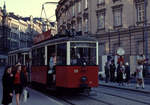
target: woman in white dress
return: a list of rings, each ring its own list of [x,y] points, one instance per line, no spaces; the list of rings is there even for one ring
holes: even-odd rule
[[[143,71],[143,67],[142,62],[138,62],[138,65],[136,69],[136,79],[137,83],[136,88],[139,88],[141,85],[144,90],[144,84]]]

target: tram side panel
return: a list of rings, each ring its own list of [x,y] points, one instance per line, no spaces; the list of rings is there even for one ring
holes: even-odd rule
[[[32,82],[34,82],[42,84],[46,84],[47,82],[47,75],[48,67],[46,66],[32,66],[31,69],[32,70],[31,73],[32,76],[31,77]]]
[[[56,69],[56,86],[58,87],[71,88],[75,88],[90,87],[97,87],[98,85],[98,66],[84,66],[86,67],[80,66],[57,66]]]

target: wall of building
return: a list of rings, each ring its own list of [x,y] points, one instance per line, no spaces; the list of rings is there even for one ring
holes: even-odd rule
[[[84,36],[84,18],[88,18],[88,33],[85,33],[94,36],[99,39],[99,46],[100,52],[99,50],[100,59],[101,61],[104,55],[105,56],[110,55],[115,56],[116,54],[116,50],[120,47],[124,48],[126,53],[125,54],[125,61],[129,62],[131,63],[131,67],[134,71],[135,69],[136,60],[132,61],[132,58],[136,59],[136,56],[140,54],[145,54],[145,41],[144,26],[143,28],[144,23],[144,19],[142,15],[145,12],[141,11],[140,13],[142,17],[138,19],[138,9],[144,9],[144,0],[88,0],[88,8],[86,9],[84,8],[85,4],[85,0],[60,0],[59,5],[58,5],[56,10],[56,14],[58,25],[58,32],[62,30],[65,25],[66,27],[68,23],[72,25],[72,21],[76,24],[75,30],[78,31],[78,20],[81,19],[82,21],[82,33]],[[120,11],[122,21],[120,22],[123,24],[117,25],[115,26],[114,16],[116,12],[116,11]],[[104,27],[100,28],[98,28],[98,17],[100,13],[104,13]],[[147,18],[147,24],[149,30],[150,24],[150,13],[149,15],[150,9],[150,1],[146,0],[147,2],[146,11],[147,9]],[[75,6],[75,16],[66,16],[63,14],[70,10],[73,6],[74,4]],[[148,49],[150,49],[150,41],[149,37],[150,33],[148,29],[146,32],[148,36]],[[81,2],[82,8],[80,13],[78,13],[78,2]],[[100,66],[103,64],[100,60]],[[98,1],[103,1],[99,4]],[[69,19],[69,21],[68,21],[64,19]],[[148,50],[148,54],[150,55],[150,53]],[[69,13],[72,14],[72,12]]]

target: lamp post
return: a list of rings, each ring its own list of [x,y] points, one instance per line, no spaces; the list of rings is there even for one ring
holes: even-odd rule
[[[117,29],[118,35],[118,44],[120,48],[120,33],[119,29]]]
[[[144,34],[145,46],[144,45],[145,49],[145,53],[146,63],[146,67],[145,68],[147,73],[148,69],[148,65],[147,67],[148,60],[147,62],[148,58],[148,40],[147,27],[147,8],[146,10],[147,4],[147,0],[144,0]]]
[[[129,25],[128,30],[129,28],[129,32],[130,44],[130,57],[131,55],[131,28],[130,30],[131,27]]]
[[[111,52],[111,38],[110,33],[111,35],[111,29],[108,29],[108,34],[109,46],[109,55]]]
[[[146,8],[147,4],[147,0],[144,0],[144,29],[145,43],[145,55],[147,59],[148,57],[148,41],[147,28],[147,12]]]

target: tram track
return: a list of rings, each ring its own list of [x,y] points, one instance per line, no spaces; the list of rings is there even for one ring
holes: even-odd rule
[[[50,91],[48,90],[44,90],[40,88],[36,88],[36,90],[41,92],[49,97],[53,98],[54,99],[64,101],[62,102],[67,103],[64,105],[68,104],[69,105],[77,105],[79,104],[74,104],[76,103],[72,102],[73,100],[68,99],[69,97],[68,96],[64,96],[59,93]],[[98,102],[101,104],[108,105],[114,105],[116,104],[109,103],[109,102],[98,99],[91,97],[87,96],[89,95],[81,94],[79,94],[75,97],[83,97],[85,100],[85,98],[89,100],[89,99],[93,101]],[[33,89],[35,89],[34,87]]]
[[[116,105],[102,100],[101,100],[91,97],[88,96],[83,94],[79,94],[79,97],[83,97],[87,99],[87,98],[93,101],[100,102],[99,104],[103,104],[102,103],[106,105]],[[52,95],[54,96],[49,96],[55,99],[56,97],[56,99],[61,100],[70,105],[79,105],[74,103],[69,99],[67,98],[69,97],[65,97],[61,96],[63,97],[59,96],[56,96]],[[77,95],[77,97],[78,97],[78,96]]]
[[[98,102],[105,103],[103,104],[110,105],[116,105],[111,103],[95,98],[91,97],[90,96],[81,94],[83,96],[89,99],[94,100]]]
[[[139,100],[131,98],[130,98],[123,96],[119,95],[106,92],[105,92],[94,90],[94,91],[105,94],[111,96],[117,97],[128,100],[141,103],[143,104],[150,105],[150,103]]]
[[[137,89],[138,90],[126,88],[118,87],[116,87],[108,85],[101,85],[99,86],[108,88],[117,89],[129,91],[140,93],[147,95],[149,95],[150,97],[149,93],[150,95],[150,92],[148,91],[144,91]]]
[[[111,89],[119,90],[123,90],[127,92],[132,92],[132,94],[137,94],[138,93],[142,94],[142,96],[150,97],[150,94],[143,92],[135,91],[128,89],[117,88],[105,86],[100,85],[102,86],[100,87],[104,87],[108,89],[113,88]],[[98,88],[100,88],[99,86]]]
[[[71,96],[80,97],[84,97],[84,99],[82,100],[89,99],[87,100],[92,100],[94,103],[94,101],[105,105],[114,105],[116,104],[103,100],[102,100],[97,97],[93,97],[86,94],[81,94],[83,93],[76,95],[77,94],[73,95],[67,96],[68,95],[64,94],[63,95],[56,91],[55,92],[47,90],[37,89],[35,89],[43,93],[49,97],[50,97],[54,99],[62,101],[62,103],[66,103],[63,105],[79,105],[75,103],[77,102],[72,102],[75,101],[74,98],[70,99],[70,96],[73,97]],[[140,100],[132,98],[130,98],[116,94],[108,93],[109,92],[104,92],[96,90],[92,90],[96,92],[96,93],[100,93],[111,96],[116,97],[127,100],[134,102],[136,102],[147,105],[150,105],[150,103]],[[83,104],[82,101],[81,104]]]
[[[66,99],[61,97],[57,97],[51,96],[52,98],[56,98],[63,101],[64,102],[70,105],[78,105],[76,104],[75,104],[72,102]]]
[[[89,101],[89,99],[93,101],[99,102],[100,105],[103,103],[103,104],[108,105],[116,105],[99,99],[94,98],[84,94],[79,94],[75,97],[82,97],[87,99],[87,97]],[[62,100],[67,103],[71,105],[79,105],[77,104],[76,104],[71,101],[70,102],[70,98],[69,100],[68,97],[54,96],[52,96],[58,99]]]

